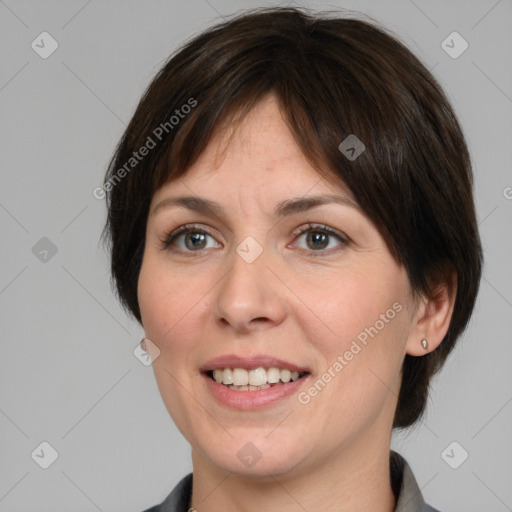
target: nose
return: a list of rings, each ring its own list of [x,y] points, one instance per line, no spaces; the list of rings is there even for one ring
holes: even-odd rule
[[[229,328],[240,333],[247,333],[254,331],[266,329],[280,324],[286,316],[285,292],[283,283],[274,275],[278,273],[276,268],[272,268],[272,263],[264,250],[255,260],[250,263],[234,251],[230,262],[231,266],[229,270],[216,288],[216,295],[213,306],[216,323],[225,329]]]

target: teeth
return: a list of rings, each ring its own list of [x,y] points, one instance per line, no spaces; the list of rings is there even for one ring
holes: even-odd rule
[[[221,380],[223,384],[228,385],[233,384],[234,382],[233,371],[230,369],[225,369],[224,371],[222,370],[218,370],[221,374],[222,375]]]
[[[260,386],[245,385],[239,386],[233,386],[235,385],[228,386],[230,390],[241,391],[255,391],[267,389],[271,387],[271,385],[269,384],[264,384]]]
[[[259,367],[248,371],[241,368],[235,368],[217,369],[213,370],[213,378],[217,383],[221,383],[230,387],[230,389],[243,390],[245,391],[250,390],[267,389],[270,385],[279,383],[280,381],[284,383],[297,380],[301,374],[296,371],[291,371],[287,369],[280,369],[275,367],[267,368]]]
[[[244,369],[236,368],[234,369],[233,370],[233,384],[238,386],[247,385],[249,384],[249,377],[248,372]]]
[[[290,371],[286,369],[282,369],[281,371],[280,369],[280,379],[285,383],[290,381],[291,379],[291,373]]]
[[[278,368],[272,367],[274,368],[269,368],[267,371],[267,382],[270,383],[275,383],[279,382],[280,378],[280,371]]]
[[[249,384],[253,386],[260,386],[267,383],[267,374],[265,369],[260,367],[260,368],[253,369],[248,372],[248,374]]]

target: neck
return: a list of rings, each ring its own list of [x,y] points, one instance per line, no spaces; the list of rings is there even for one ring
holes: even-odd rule
[[[195,450],[192,453],[194,471],[192,497],[190,506],[198,512],[259,512],[263,509],[267,512],[295,512],[300,509],[307,510],[321,510],[325,512],[394,512],[396,505],[396,499],[392,490],[389,462],[390,452],[390,437],[385,439],[375,437],[367,439],[363,437],[359,441],[323,458],[320,462],[310,464],[301,470],[295,469],[287,474],[262,476],[257,480],[251,477],[219,469]],[[362,453],[361,446],[365,448]]]

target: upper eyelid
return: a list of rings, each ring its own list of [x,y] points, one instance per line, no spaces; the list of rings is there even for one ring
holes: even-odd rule
[[[347,244],[351,241],[350,237],[336,229],[331,227],[325,223],[308,222],[296,228],[292,231],[292,235],[297,238],[310,231],[323,231],[327,232],[329,236],[335,236],[343,243]],[[189,223],[178,227],[166,235],[164,241],[171,243],[175,241],[179,237],[195,230],[199,232],[202,231],[214,238],[215,238],[214,232],[219,232],[215,228],[197,223]]]
[[[314,231],[312,230],[322,231],[322,230],[327,232],[331,235],[334,235],[348,241],[349,237],[342,232],[336,229],[331,227],[327,224],[321,223],[308,222],[308,223],[302,225],[291,232],[295,236],[299,236],[304,233],[308,231]]]
[[[338,238],[342,245],[347,246],[352,243],[352,239],[347,235],[345,233],[333,228],[326,224],[316,223],[306,223],[293,231],[292,234],[297,238],[310,231],[326,232],[330,236]],[[323,251],[314,251],[320,253]]]
[[[329,226],[328,224],[324,223],[306,222],[293,230],[292,233],[295,237],[309,230],[324,230],[341,237],[348,238],[343,232]],[[205,231],[207,233],[213,236],[213,232],[219,232],[218,230],[209,226],[199,223],[189,223],[180,226],[168,232],[169,236],[173,235],[178,235],[189,230]]]

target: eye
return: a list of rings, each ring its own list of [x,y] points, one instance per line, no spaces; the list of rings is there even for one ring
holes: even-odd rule
[[[214,239],[210,230],[205,227],[199,227],[195,225],[184,225],[171,232],[166,234],[162,242],[163,249],[173,250],[179,252],[187,253],[201,251],[201,250],[219,246],[218,244],[208,245],[208,238]]]
[[[293,233],[297,238],[298,241],[304,238],[306,246],[300,247],[298,243],[299,247],[305,250],[312,256],[316,256],[324,254],[327,249],[331,249],[338,247],[345,248],[349,243],[349,239],[340,233],[324,225],[316,225],[309,223],[308,224],[299,228]]]
[[[162,249],[192,255],[192,253],[200,253],[202,250],[221,246],[216,242],[212,232],[206,227],[192,224],[187,224],[165,235],[162,244]],[[302,249],[306,251],[309,255],[316,256],[325,255],[326,251],[330,253],[334,251],[328,249],[337,250],[336,247],[343,249],[349,245],[349,239],[341,233],[324,225],[307,223],[309,224],[302,226],[293,232],[297,241],[305,240],[306,246],[302,244],[296,244]],[[214,241],[209,246],[209,238]]]

